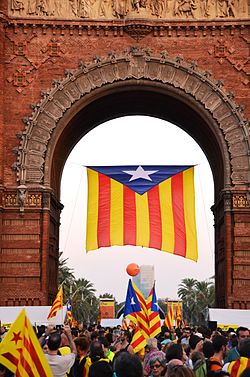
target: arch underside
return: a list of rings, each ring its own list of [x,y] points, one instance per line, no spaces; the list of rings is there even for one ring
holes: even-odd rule
[[[66,77],[59,81],[55,81],[53,89],[43,93],[43,98],[39,104],[35,105],[32,116],[25,120],[26,128],[22,135],[15,167],[19,184],[34,187],[44,186],[51,187],[59,199],[59,189],[58,185],[66,158],[76,143],[91,129],[104,121],[125,115],[149,115],[170,121],[188,132],[199,144],[208,158],[215,179],[215,195],[217,196],[222,189],[240,185],[246,188],[249,184],[249,140],[247,128],[247,122],[244,118],[242,108],[234,102],[232,94],[224,91],[222,82],[213,80],[208,72],[200,72],[194,63],[186,63],[179,57],[171,58],[163,52],[158,56],[151,55],[148,51],[133,49],[120,56],[111,55],[102,60],[98,58],[91,65],[81,62],[78,69],[66,72]]]

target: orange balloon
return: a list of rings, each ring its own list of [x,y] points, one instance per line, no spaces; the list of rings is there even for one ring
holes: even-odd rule
[[[126,271],[129,274],[127,275],[134,276],[138,275],[138,274],[140,271],[140,267],[135,263],[131,263],[127,266]]]

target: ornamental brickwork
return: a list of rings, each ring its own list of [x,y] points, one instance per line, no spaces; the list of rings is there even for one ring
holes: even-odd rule
[[[57,276],[60,215],[64,203],[60,203],[60,177],[66,159],[75,144],[92,128],[105,121],[122,115],[139,114],[156,116],[179,125],[197,141],[206,154],[213,172],[215,188],[215,202],[213,208],[215,223],[215,264],[217,305],[221,307],[250,308],[250,222],[249,102],[249,16],[247,1],[155,0],[140,1],[98,0],[71,1],[3,0],[0,5],[0,145],[0,280],[1,288],[0,305],[45,305],[51,303],[57,290]]]

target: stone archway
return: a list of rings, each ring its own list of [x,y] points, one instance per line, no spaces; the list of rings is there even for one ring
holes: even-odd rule
[[[71,149],[82,136],[92,128],[104,121],[121,115],[137,113],[157,116],[169,120],[187,130],[201,145],[210,162],[215,180],[215,206],[214,204],[216,249],[216,286],[217,304],[221,307],[250,307],[250,298],[238,292],[239,287],[249,286],[249,270],[243,269],[244,261],[242,257],[241,237],[237,231],[238,226],[247,226],[249,213],[248,193],[250,164],[249,159],[249,142],[247,126],[242,107],[234,102],[232,93],[225,93],[222,81],[215,81],[208,72],[202,72],[196,67],[196,63],[187,63],[179,57],[172,58],[164,51],[158,56],[146,49],[132,48],[121,55],[110,54],[107,58],[96,57],[93,63],[87,64],[81,61],[78,69],[66,71],[66,78],[54,81],[52,90],[42,93],[43,99],[33,107],[33,114],[24,120],[26,124],[25,131],[19,135],[20,145],[17,154],[17,160],[13,167],[16,171],[19,188],[19,200],[24,208],[37,200],[39,205],[43,210],[41,242],[42,246],[42,282],[43,302],[52,297],[56,288],[55,279],[51,278],[55,270],[57,261],[58,231],[61,206],[59,202],[59,184],[64,162]],[[193,128],[185,121],[185,117],[174,113],[178,106],[189,114],[194,124]],[[49,233],[53,234],[54,242],[50,241]],[[110,105],[116,97],[115,108]],[[133,98],[131,102],[125,104],[129,98]],[[96,114],[98,106],[102,111]],[[136,103],[138,96],[140,100]]]

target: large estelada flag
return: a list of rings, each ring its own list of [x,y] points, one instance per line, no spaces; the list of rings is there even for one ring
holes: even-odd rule
[[[12,325],[0,345],[0,363],[6,367],[18,377],[53,377],[52,372],[34,331],[30,322],[25,313],[25,309],[22,310],[16,320]]]
[[[195,211],[194,166],[139,166],[95,166],[87,167],[88,179],[88,199],[87,224],[86,251],[95,250],[102,247],[130,245],[140,246],[157,249],[197,261],[197,241]]]

